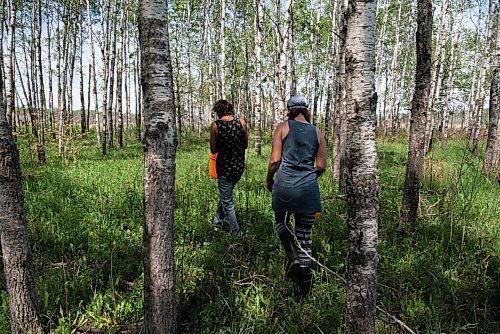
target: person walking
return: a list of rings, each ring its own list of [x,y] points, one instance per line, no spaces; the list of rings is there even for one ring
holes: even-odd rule
[[[326,170],[326,144],[324,138],[319,129],[310,123],[310,114],[307,100],[300,96],[293,96],[287,101],[288,121],[278,124],[272,142],[272,149],[269,161],[266,180],[268,190],[272,192],[272,207],[275,212],[275,229],[287,256],[287,263],[285,267],[285,278],[298,279],[298,291],[300,295],[307,295],[310,291],[312,283],[312,274],[310,269],[312,252],[311,241],[311,231],[316,215],[322,211],[318,182],[318,178]],[[295,231],[293,232],[290,222],[290,217],[293,213],[295,223]]]
[[[219,100],[214,105],[213,110],[217,115],[218,120],[212,122],[210,132],[210,150],[212,154],[217,154],[216,163],[216,168],[220,198],[216,213],[212,221],[213,226],[217,229],[221,227],[224,220],[228,219],[230,223],[230,233],[235,236],[240,236],[240,229],[237,221],[233,196],[233,189],[242,176],[244,170],[245,150],[248,146],[248,128],[246,122],[242,119],[238,119],[234,117],[234,109],[232,104],[225,100]]]

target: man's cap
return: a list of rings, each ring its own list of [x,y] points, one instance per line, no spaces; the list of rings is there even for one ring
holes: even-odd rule
[[[287,109],[302,108],[308,109],[309,105],[307,101],[304,97],[300,96],[292,96],[287,102]]]

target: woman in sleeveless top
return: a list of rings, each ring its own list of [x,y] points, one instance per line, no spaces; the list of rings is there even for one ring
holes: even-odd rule
[[[218,120],[211,123],[210,149],[213,154],[217,153],[216,168],[218,179],[218,187],[220,195],[220,199],[217,210],[212,222],[215,228],[220,228],[223,221],[227,218],[230,223],[231,234],[238,236],[240,235],[240,229],[236,217],[233,196],[233,190],[236,184],[242,176],[244,168],[245,150],[248,146],[248,129],[245,121],[233,117],[234,112],[232,104],[225,100],[219,100],[214,104],[213,111],[217,114]]]
[[[310,255],[312,257],[311,238],[311,230],[316,214],[322,211],[318,182],[318,177],[326,170],[326,143],[321,133],[314,125],[310,124],[310,115],[307,102],[302,96],[292,96],[287,103],[289,120],[278,125],[272,142],[272,149],[266,178],[268,190],[272,192],[272,206],[275,213],[275,229],[280,239],[288,260],[285,269],[285,277],[298,280],[299,293],[306,296],[309,292],[311,287]],[[293,232],[290,222],[290,214],[293,214],[295,219],[295,231]]]

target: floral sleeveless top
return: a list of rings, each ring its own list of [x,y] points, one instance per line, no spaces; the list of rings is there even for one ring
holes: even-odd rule
[[[218,153],[216,165],[217,175],[226,177],[236,183],[241,178],[244,169],[245,149],[245,143],[246,133],[238,118],[236,118],[230,121],[225,121],[219,120],[215,121],[218,129],[218,133],[216,139],[216,145]]]

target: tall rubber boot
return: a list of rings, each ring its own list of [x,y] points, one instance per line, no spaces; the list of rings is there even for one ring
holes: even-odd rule
[[[300,274],[300,266],[296,242],[293,236],[287,231],[283,231],[279,236],[286,255],[288,260],[285,268],[285,278],[290,279],[299,278]]]
[[[311,267],[301,267],[300,270],[300,277],[298,283],[298,291],[300,296],[304,296],[308,295],[312,287],[312,272],[310,268]]]

